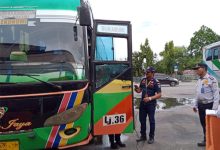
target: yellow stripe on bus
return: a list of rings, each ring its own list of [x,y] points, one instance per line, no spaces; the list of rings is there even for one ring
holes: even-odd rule
[[[62,136],[59,144],[59,146],[65,146],[67,144],[68,138],[62,138]],[[66,125],[65,129],[68,129],[73,127],[74,126],[74,122],[72,123],[70,123]]]
[[[74,105],[75,106],[77,106],[81,104],[84,93],[84,89],[83,91],[79,91],[76,98]]]
[[[114,80],[102,88],[98,91],[96,92],[99,93],[114,93],[127,92],[131,91],[131,81],[118,80]]]

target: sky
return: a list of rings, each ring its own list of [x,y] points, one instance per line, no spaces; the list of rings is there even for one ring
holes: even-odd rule
[[[187,47],[190,43],[190,39],[193,37],[193,33],[199,30],[202,25],[204,25],[210,28],[215,32],[220,35],[220,13],[219,9],[220,1],[218,0],[88,0],[92,8],[93,13],[95,19],[120,20],[130,21],[132,25],[133,52],[140,50],[140,44],[144,44],[146,37],[149,41],[149,44],[153,52],[158,54],[164,50],[165,43],[166,43],[172,40],[175,46],[183,46]]]

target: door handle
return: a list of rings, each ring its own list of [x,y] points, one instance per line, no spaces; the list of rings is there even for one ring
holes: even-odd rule
[[[131,88],[131,85],[123,85],[122,87],[123,89],[128,88],[126,89]]]

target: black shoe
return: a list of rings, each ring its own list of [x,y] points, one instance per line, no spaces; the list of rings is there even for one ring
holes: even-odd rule
[[[148,141],[148,144],[153,144],[154,142],[154,138],[150,137]]]
[[[205,147],[206,146],[206,142],[204,141],[197,143],[197,146],[201,147]]]
[[[112,148],[110,149],[118,149],[118,145],[116,143],[112,143],[110,147]]]
[[[140,138],[136,140],[137,142],[146,141],[147,140],[146,136],[141,136]]]
[[[120,147],[126,147],[126,144],[125,144],[120,141],[121,142],[116,142],[116,144]]]

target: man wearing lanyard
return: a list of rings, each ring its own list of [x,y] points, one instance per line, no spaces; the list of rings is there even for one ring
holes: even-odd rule
[[[148,143],[151,144],[154,142],[155,124],[155,117],[156,103],[156,99],[160,98],[161,96],[161,88],[159,82],[154,77],[155,70],[154,68],[150,66],[151,67],[147,67],[146,72],[146,77],[144,77],[141,81],[139,86],[136,85],[135,87],[135,91],[138,93],[142,92],[142,94],[139,111],[139,118],[141,126],[141,132],[140,130],[141,135],[140,139],[137,140],[137,142],[147,140],[146,135],[146,119],[147,115],[149,117],[150,129],[149,138]]]
[[[196,93],[196,97],[195,104],[193,108],[193,112],[194,110],[195,114],[198,110],[201,125],[202,125],[204,137],[204,140],[196,145],[200,146],[206,146],[206,125],[205,123],[206,109],[212,109],[216,110],[218,108],[219,102],[219,89],[217,80],[212,76],[207,73],[207,69],[208,67],[207,65],[203,63],[199,63],[192,69],[196,70],[196,74],[200,77],[197,82]]]

